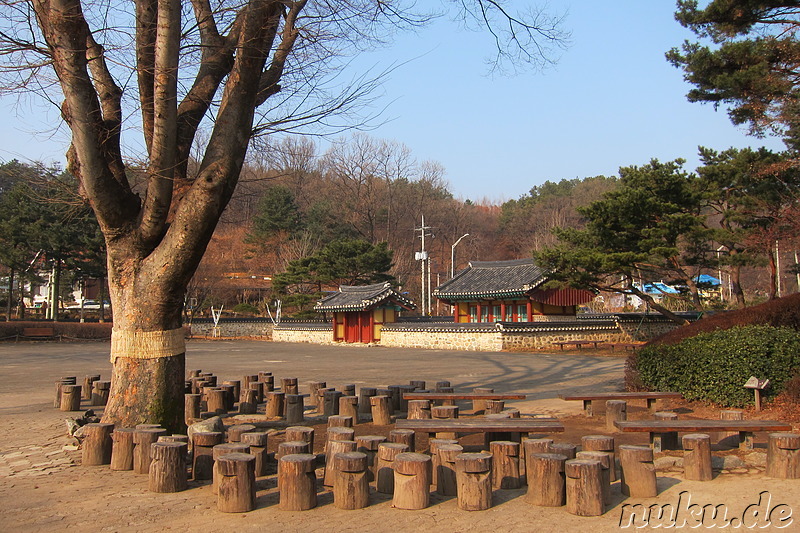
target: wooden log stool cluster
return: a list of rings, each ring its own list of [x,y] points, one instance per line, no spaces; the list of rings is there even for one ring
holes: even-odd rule
[[[800,434],[786,433],[773,433],[768,435],[767,461],[766,476],[782,479],[800,479]]]

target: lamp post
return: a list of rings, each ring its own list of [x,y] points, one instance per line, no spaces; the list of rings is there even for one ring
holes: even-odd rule
[[[463,238],[469,236],[469,233],[467,233],[463,235],[457,240],[455,242],[451,247],[451,269],[450,275],[451,273],[451,280],[454,276],[454,268],[455,252],[455,248]]]

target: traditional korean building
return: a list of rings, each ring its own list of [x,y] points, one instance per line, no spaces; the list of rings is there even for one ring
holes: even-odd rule
[[[364,286],[340,286],[339,291],[322,299],[313,308],[318,312],[333,314],[333,340],[351,343],[370,343],[380,341],[382,324],[396,321],[399,311],[416,309],[416,305],[411,300],[394,290],[389,282]]]
[[[542,289],[547,280],[546,272],[531,259],[506,261],[473,261],[451,279],[435,289],[434,294],[440,301],[454,306],[454,321],[463,323],[478,322],[529,322],[544,319],[549,316],[575,316],[578,305],[590,302],[595,296],[592,292],[578,289]]]

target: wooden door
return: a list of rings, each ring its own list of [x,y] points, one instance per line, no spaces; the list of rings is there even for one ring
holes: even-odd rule
[[[348,312],[344,314],[345,316],[345,342],[352,343],[360,342],[360,336],[359,313],[355,312]]]

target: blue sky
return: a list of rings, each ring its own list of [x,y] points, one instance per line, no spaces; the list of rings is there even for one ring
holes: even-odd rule
[[[369,134],[407,144],[418,159],[436,160],[444,166],[451,191],[458,197],[501,201],[517,197],[545,181],[615,174],[620,166],[645,164],[654,157],[663,161],[683,157],[689,169],[696,168],[698,144],[718,149],[763,145],[775,150],[784,148],[780,140],[751,138],[730,123],[725,112],[706,105],[687,103],[685,95],[689,87],[682,79],[682,73],[666,62],[664,52],[693,36],[673,20],[674,2],[670,0],[634,0],[607,2],[592,0],[564,0],[551,3],[551,10],[568,12],[564,27],[572,33],[571,46],[563,52],[557,65],[541,73],[523,73],[512,77],[488,76],[485,60],[491,56],[493,43],[488,34],[465,31],[445,18],[414,34],[402,34],[393,46],[359,57],[352,69],[373,68],[379,70],[402,63],[388,78],[378,107],[388,106],[382,117],[387,121]],[[0,161],[14,159],[62,162],[68,137],[62,132],[51,135],[42,132],[59,119],[56,111],[5,98],[0,103],[5,119],[0,127]]]

